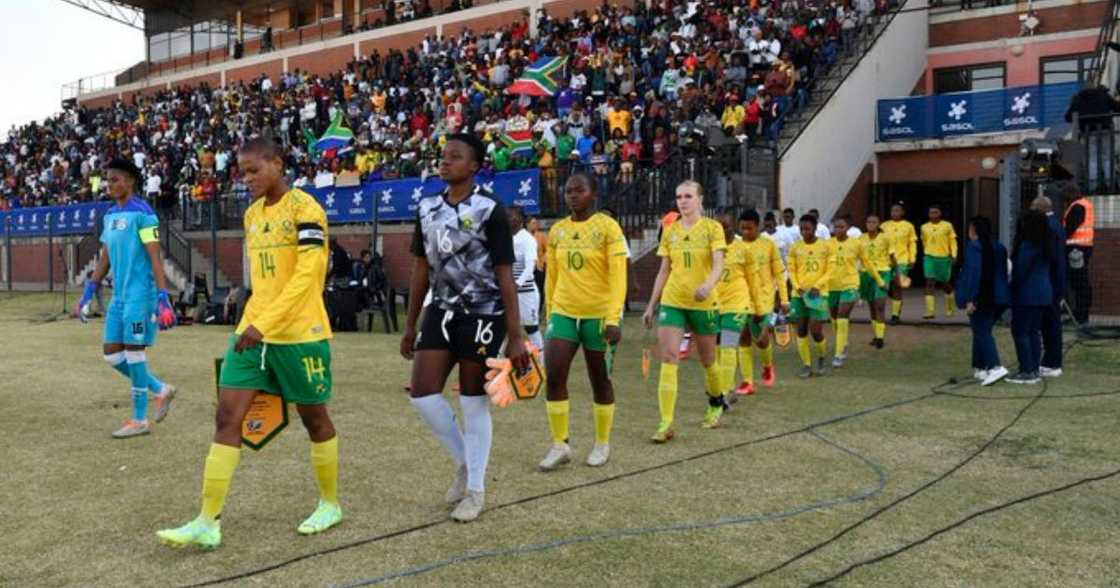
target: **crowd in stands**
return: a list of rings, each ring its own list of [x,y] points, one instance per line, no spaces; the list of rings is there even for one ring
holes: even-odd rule
[[[455,38],[429,39],[406,51],[372,52],[327,78],[293,70],[276,80],[265,77],[224,87],[178,88],[99,110],[77,108],[12,131],[0,148],[0,209],[62,204],[100,199],[107,193],[100,166],[114,157],[129,157],[147,174],[141,191],[165,210],[190,201],[209,201],[227,194],[244,197],[235,155],[242,140],[267,132],[285,143],[287,168],[295,185],[328,185],[340,174],[357,174],[366,180],[435,175],[442,136],[460,130],[474,131],[490,145],[489,167],[495,171],[539,166],[547,178],[562,166],[583,163],[602,175],[623,180],[638,169],[662,165],[696,131],[762,144],[775,141],[786,113],[804,103],[816,80],[831,67],[867,17],[890,7],[886,0],[848,0],[823,3],[770,0],[695,0],[629,8],[608,5],[561,20],[539,10],[537,38],[531,38],[526,21],[483,33],[465,31]],[[567,66],[552,99],[513,95],[504,90],[540,56],[567,56]],[[356,137],[351,150],[313,156],[308,149],[339,112]],[[532,153],[517,157],[500,139],[510,129],[532,129]]]

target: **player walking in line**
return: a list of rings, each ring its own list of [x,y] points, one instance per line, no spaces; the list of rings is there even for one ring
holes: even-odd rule
[[[753,261],[748,282],[750,286],[753,312],[740,336],[739,363],[746,380],[735,390],[741,394],[753,394],[753,361],[751,343],[758,347],[761,360],[761,380],[763,385],[769,387],[775,383],[776,377],[773,348],[770,335],[775,301],[775,290],[777,290],[779,308],[784,314],[790,310],[788,290],[785,286],[786,275],[779,248],[773,239],[761,238],[758,212],[748,209],[739,216],[740,233],[748,255]]]
[[[890,209],[890,219],[882,223],[881,231],[889,237],[896,259],[897,264],[892,273],[889,295],[891,299],[891,325],[898,325],[901,320],[900,316],[903,303],[902,297],[904,276],[908,279],[910,270],[917,259],[917,236],[914,225],[905,219],[905,210],[902,204],[896,203]]]
[[[822,324],[830,319],[827,305],[831,272],[832,242],[817,239],[817,219],[808,213],[800,218],[799,223],[802,239],[792,246],[788,258],[788,272],[792,290],[790,302],[790,318],[797,326],[797,338],[798,352],[803,366],[798,375],[803,378],[825,374],[827,349]],[[811,335],[818,360],[814,372],[809,340]]]
[[[522,326],[525,330],[531,343],[539,350],[543,349],[543,343],[540,331],[540,293],[534,280],[533,273],[537,265],[538,249],[537,241],[529,231],[525,229],[525,218],[523,210],[518,206],[512,206],[507,209],[513,240],[514,256],[513,271],[517,287],[519,308]]]
[[[484,389],[485,359],[497,357],[503,341],[508,338],[506,352],[516,370],[527,369],[528,362],[512,265],[515,260],[511,230],[505,207],[486,189],[473,181],[485,158],[485,148],[473,134],[451,134],[444,146],[439,173],[448,186],[442,193],[420,199],[412,249],[415,257],[410,284],[411,292],[431,291],[432,299],[417,330],[421,306],[420,296],[410,297],[406,327],[400,343],[400,355],[413,361],[411,403],[456,463],[456,476],[446,495],[453,521],[466,522],[476,520],[484,508],[485,477],[492,441],[490,401]],[[460,403],[465,423],[461,432],[450,405],[441,393],[455,364],[459,367]]]
[[[866,231],[859,239],[871,263],[860,271],[860,296],[869,305],[874,337],[870,344],[878,349],[882,349],[885,343],[885,332],[886,328],[885,317],[887,291],[874,279],[873,274],[877,274],[882,281],[890,285],[892,274],[897,266],[895,251],[889,236],[883,233],[878,215],[872,214],[866,218],[865,225]]]
[[[858,238],[850,238],[847,233],[851,225],[849,217],[843,216],[834,219],[835,236],[833,240],[832,257],[830,261],[829,312],[835,326],[835,343],[832,367],[837,368],[844,366],[849,338],[850,314],[859,298],[860,273],[858,264],[870,269],[873,265],[867,253],[864,241]],[[871,277],[875,284],[884,289],[887,284],[879,274],[873,273]]]
[[[681,217],[663,232],[657,254],[662,260],[643,319],[646,329],[653,328],[655,310],[660,305],[657,316],[660,365],[658,395],[661,420],[651,441],[664,444],[675,436],[672,427],[678,388],[679,345],[686,328],[691,329],[705,374],[705,386],[709,401],[702,428],[717,428],[724,408],[720,369],[717,362],[716,335],[719,330],[719,300],[715,288],[722,272],[726,245],[723,231],[718,222],[703,216],[703,189],[698,182],[687,180],[677,186],[676,201]]]
[[[737,234],[736,219],[729,213],[725,212],[718,215],[718,221],[722,226],[727,247],[724,257],[724,267],[716,289],[720,303],[719,328],[719,363],[722,374],[721,390],[726,392],[725,397],[733,403],[739,394],[754,394],[753,371],[749,347],[740,347],[740,335],[747,324],[749,317],[755,313],[752,303],[750,279],[755,272],[753,266],[754,260],[748,253],[748,246]],[[741,366],[743,375],[742,384],[736,386],[736,366]],[[742,355],[746,355],[746,363],[740,363]]]
[[[320,495],[316,510],[296,528],[301,535],[321,533],[342,521],[337,489],[338,471],[338,438],[326,407],[332,392],[330,341],[332,334],[323,299],[329,257],[326,213],[313,196],[286,184],[281,148],[268,139],[254,138],[244,144],[238,154],[238,164],[255,199],[245,213],[243,223],[253,291],[238,327],[230,338],[219,377],[219,396],[214,435],[204,467],[201,511],[197,518],[182,527],[158,531],[157,536],[166,544],[179,548],[193,543],[209,550],[220,546],[220,516],[240,454],[242,423],[258,393],[278,394],[295,405],[311,441],[310,456]]]
[[[570,406],[567,383],[575,353],[582,347],[594,398],[593,411],[595,443],[585,462],[591,467],[605,465],[610,455],[609,443],[615,408],[614,390],[610,377],[614,352],[621,338],[621,320],[626,293],[628,250],[623,232],[617,222],[606,214],[594,210],[598,195],[598,183],[589,173],[580,171],[573,174],[565,185],[565,197],[572,215],[555,223],[549,232],[546,284],[546,307],[549,313],[545,359],[547,378],[546,408],[553,445],[538,466],[543,471],[551,471],[571,461],[572,450],[568,443]]]
[[[158,218],[148,203],[140,198],[136,190],[141,177],[141,171],[128,160],[116,159],[107,165],[108,186],[115,203],[104,216],[100,238],[102,245],[97,264],[78,303],[78,317],[85,322],[101,281],[112,270],[113,295],[106,312],[103,336],[104,361],[131,381],[132,415],[112,436],[120,439],[149,434],[150,428],[147,417],[149,393],[155,395],[154,420],[160,423],[167,415],[176,392],[175,386],[161,382],[148,371],[146,349],[154,345],[158,329],[171,327],[174,321],[174,311],[171,305],[159,250]]]
[[[957,255],[958,243],[953,224],[943,219],[941,206],[935,204],[929,207],[929,221],[923,224],[920,229],[924,254],[923,259],[923,270],[925,278],[925,310],[924,319],[933,319],[935,315],[935,291],[940,288],[945,294],[945,316],[954,316],[954,299],[952,283],[952,267]]]

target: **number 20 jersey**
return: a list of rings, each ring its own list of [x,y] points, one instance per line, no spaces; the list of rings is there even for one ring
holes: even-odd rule
[[[472,314],[495,315],[504,311],[494,268],[499,265],[512,265],[514,258],[512,236],[505,208],[486,188],[476,185],[472,193],[456,205],[449,204],[446,199],[448,191],[421,199],[418,206],[418,219],[412,245],[412,253],[418,257],[425,257],[430,267],[429,282],[433,297],[432,304],[443,310]]]

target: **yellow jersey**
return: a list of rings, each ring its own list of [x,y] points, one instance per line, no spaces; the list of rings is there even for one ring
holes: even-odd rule
[[[548,232],[545,299],[548,313],[556,313],[576,319],[604,319],[607,326],[618,325],[622,314],[626,296],[628,248],[621,228],[615,220],[603,213],[596,213],[581,223],[569,217],[556,222]]]
[[[830,260],[831,272],[829,287],[830,291],[854,290],[859,288],[859,264],[866,268],[872,268],[873,264],[868,256],[865,241],[861,239],[847,238],[843,240],[833,238],[832,256]],[[883,285],[878,274],[873,274],[877,282]]]
[[[752,241],[743,241],[749,255],[753,261],[750,267],[753,273],[747,278],[751,288],[751,293],[753,312],[760,315],[768,314],[773,311],[774,301],[774,290],[778,290],[781,303],[787,304],[789,300],[788,290],[785,286],[785,269],[777,244],[771,239],[759,237]]]
[[[815,288],[823,295],[829,291],[830,267],[832,255],[832,243],[835,239],[825,240],[818,239],[809,245],[804,241],[798,241],[791,246],[788,256],[788,271],[791,284],[796,296],[801,296],[797,291],[803,289],[807,291]]]
[[[718,310],[720,304],[715,287],[707,298],[699,302],[695,300],[694,294],[707,278],[713,268],[713,253],[727,249],[723,229],[719,223],[709,218],[702,218],[689,228],[685,228],[683,219],[679,219],[664,230],[657,252],[658,257],[670,257],[670,273],[662,295],[661,304],[684,309],[701,310]]]
[[[924,223],[921,227],[921,237],[925,255],[936,257],[948,257],[955,260],[957,256],[957,237],[952,223],[942,220],[936,223],[930,222]]]
[[[314,198],[301,190],[292,188],[275,205],[265,206],[265,198],[258,198],[244,214],[245,245],[251,271],[250,278],[252,293],[236,332],[241,334],[250,324],[261,332],[265,343],[291,344],[317,341],[330,338],[332,334],[323,296],[328,265],[327,220],[324,210]]]
[[[744,241],[737,237],[727,246],[721,278],[717,283],[716,292],[720,302],[719,311],[724,314],[739,313],[754,313],[751,294],[750,277],[753,272],[753,259],[749,254],[748,248]]]
[[[872,269],[877,272],[889,271],[892,266],[891,259],[893,255],[897,261],[897,256],[893,247],[893,243],[888,235],[880,231],[876,237],[872,238],[870,233],[865,233],[860,236],[859,240],[863,241],[863,245],[871,262],[870,267],[864,266],[862,270],[869,273]]]
[[[881,223],[880,230],[889,237],[895,253],[897,263],[913,265],[917,259],[917,236],[914,225],[906,220],[889,220]]]

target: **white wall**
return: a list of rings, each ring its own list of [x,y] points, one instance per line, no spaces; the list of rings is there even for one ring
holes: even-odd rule
[[[799,214],[811,208],[818,208],[823,219],[830,219],[840,205],[862,169],[873,156],[873,148],[876,137],[876,101],[881,98],[909,95],[925,68],[928,45],[928,12],[919,8],[926,6],[926,0],[909,0],[903,8],[908,11],[897,15],[872,49],[863,59],[832,98],[817,115],[781,160],[779,190],[780,206],[794,208]]]

